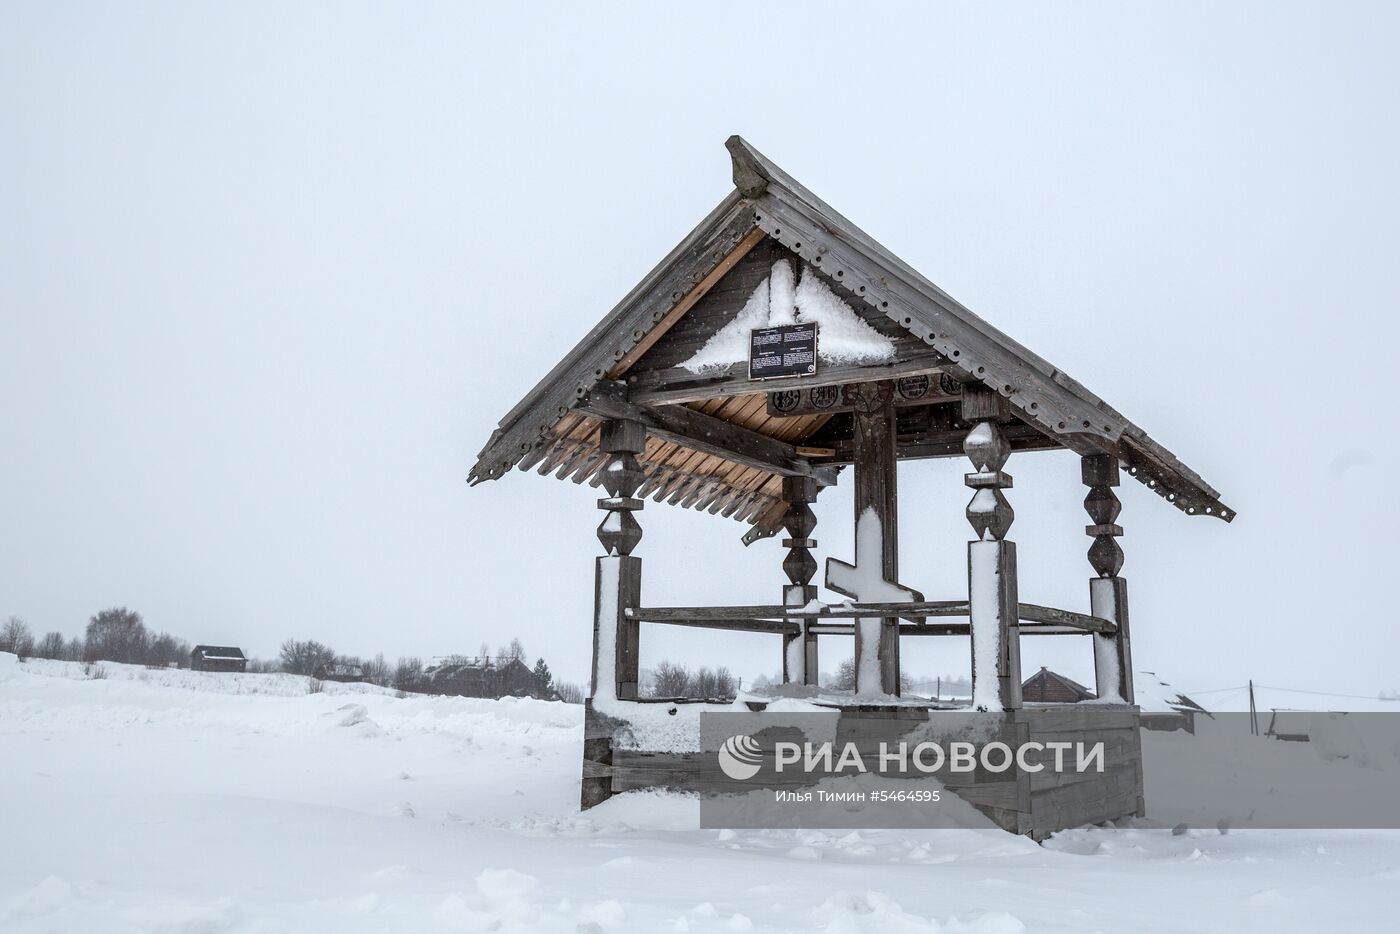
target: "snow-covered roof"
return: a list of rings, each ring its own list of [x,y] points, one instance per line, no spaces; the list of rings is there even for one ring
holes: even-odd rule
[[[226,646],[196,645],[192,651],[192,655],[197,655],[207,660],[229,660],[233,661],[246,660],[244,653],[237,647]]]
[[[1134,677],[1134,690],[1138,707],[1145,712],[1208,712],[1203,707],[1152,671],[1139,670]]]

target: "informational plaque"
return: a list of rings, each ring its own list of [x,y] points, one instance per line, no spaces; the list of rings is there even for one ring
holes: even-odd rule
[[[817,322],[810,322],[752,330],[750,337],[749,375],[751,379],[761,379],[813,375],[817,367]]]

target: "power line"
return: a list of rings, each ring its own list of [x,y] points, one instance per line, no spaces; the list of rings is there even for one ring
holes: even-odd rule
[[[1293,689],[1264,685],[1260,684],[1255,686],[1263,688],[1291,693],[1305,694],[1322,696],[1341,697],[1356,699],[1371,700],[1379,700],[1378,695],[1361,695],[1316,691],[1300,689]]]

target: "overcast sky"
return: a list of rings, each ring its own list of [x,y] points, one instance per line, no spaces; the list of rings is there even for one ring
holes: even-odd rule
[[[319,638],[345,653],[435,656],[519,637],[568,679],[587,675],[597,492],[529,473],[468,489],[465,472],[499,418],[732,187],[723,140],[736,131],[962,302],[1089,386],[1203,475],[1240,514],[1233,525],[1181,514],[1125,476],[1121,491],[1136,664],[1195,690],[1261,682],[1364,693],[1400,688],[1393,606],[1397,371],[1397,23],[1393,6],[1356,4],[911,4],[628,5],[44,3],[0,5],[0,614],[73,635],[103,606],[128,605],[156,628],[270,657],[284,637]],[[784,579],[776,540],[742,548],[739,523],[650,503],[640,517],[647,604],[776,602]],[[1041,452],[1010,459],[1023,600],[1087,610],[1086,522],[1075,457]],[[963,462],[938,460],[901,466],[901,573],[932,600],[966,593]],[[644,665],[665,656],[754,674],[779,668],[778,638],[645,630]],[[850,557],[849,477],[819,505],[819,556]],[[1091,678],[1089,644],[1070,638],[1024,640],[1024,662]],[[906,640],[906,665],[917,674],[967,671],[966,640]]]

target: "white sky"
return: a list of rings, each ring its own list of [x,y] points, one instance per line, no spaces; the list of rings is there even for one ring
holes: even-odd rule
[[[1397,110],[1394,8],[1361,4],[937,5],[710,4],[706,7],[333,4],[40,4],[0,6],[0,614],[74,635],[96,609],[124,603],[157,628],[270,656],[284,637],[321,638],[345,653],[431,656],[519,637],[566,678],[587,674],[596,493],[530,473],[469,490],[465,470],[498,418],[730,189],[725,137],[736,131],[978,313],[1084,382],[1199,471],[1241,515],[1234,525],[1184,516],[1127,478],[1121,490],[1136,662],[1188,690],[1260,681],[1365,693],[1397,688],[1390,594],[1397,508],[1385,468],[1398,452],[1383,405],[1396,397]],[[739,524],[652,504],[641,515],[647,604],[775,602],[783,579],[776,540],[742,549]],[[1087,608],[1086,515],[1073,456],[1012,457],[1023,601]],[[902,576],[934,600],[965,593],[963,462],[908,464],[901,473]],[[646,629],[643,653],[759,673],[779,666],[777,639]],[[1024,662],[1090,678],[1090,649],[1082,640],[1027,640]],[[836,489],[819,509],[820,554],[850,558],[849,490]],[[967,670],[965,640],[905,649],[916,674]]]

